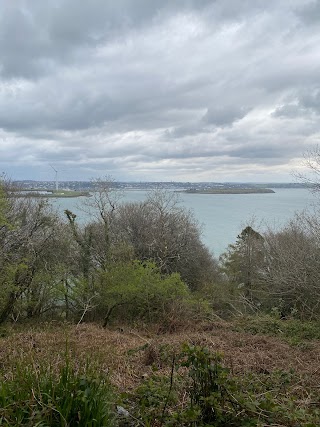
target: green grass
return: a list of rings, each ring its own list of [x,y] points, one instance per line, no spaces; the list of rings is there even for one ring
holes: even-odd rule
[[[58,368],[53,366],[39,365],[32,360],[20,360],[13,364],[11,372],[3,373],[0,382],[0,425],[7,426],[53,426],[65,427],[70,426],[87,427],[114,426],[114,415],[112,410],[113,394],[108,378],[88,363],[81,368],[70,362],[67,356],[64,365]]]

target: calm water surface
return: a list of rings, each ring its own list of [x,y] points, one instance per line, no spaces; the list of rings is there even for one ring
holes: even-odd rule
[[[221,254],[229,244],[234,242],[236,238],[248,221],[252,221],[253,217],[257,229],[262,230],[267,226],[280,227],[293,217],[295,212],[298,212],[310,207],[315,200],[308,190],[302,189],[275,189],[275,194],[219,194],[215,195],[203,194],[190,194],[180,193],[181,199],[181,205],[193,211],[195,217],[202,226],[203,233],[202,240],[213,252],[217,256]],[[78,215],[79,221],[84,222],[89,219],[87,215],[79,210],[79,206],[82,198],[75,199],[51,199],[52,202],[62,214],[64,209],[69,209]],[[135,201],[144,201],[147,195],[147,191],[125,191],[122,202]]]

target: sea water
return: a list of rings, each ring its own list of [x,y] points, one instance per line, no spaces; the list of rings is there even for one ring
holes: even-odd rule
[[[193,194],[179,193],[181,206],[191,210],[201,226],[203,243],[217,256],[224,252],[229,244],[234,243],[238,235],[245,226],[249,224],[259,231],[264,231],[268,226],[278,230],[294,217],[295,213],[312,207],[316,199],[307,189],[290,189],[276,188],[274,193],[242,194]],[[85,198],[69,198],[49,199],[62,215],[64,210],[68,209],[77,214],[79,222],[83,223],[90,220],[90,215],[81,210],[81,205]],[[146,199],[148,192],[140,190],[123,191],[122,203],[142,201]]]

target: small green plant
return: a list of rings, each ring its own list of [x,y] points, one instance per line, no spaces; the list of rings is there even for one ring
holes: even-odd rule
[[[139,410],[140,417],[145,425],[153,425],[152,423],[157,421],[160,422],[167,418],[165,413],[167,405],[171,406],[176,404],[178,399],[176,390],[171,388],[169,377],[158,375],[153,375],[152,377],[144,381],[137,389],[135,395]]]
[[[194,426],[233,426],[248,425],[249,419],[244,408],[236,397],[239,391],[237,385],[230,375],[229,370],[222,365],[222,355],[218,353],[213,354],[206,348],[199,346],[195,346],[185,345],[183,350],[181,366],[188,368],[188,374],[190,381],[189,391],[190,401],[190,407],[184,415],[185,417],[188,413],[191,418]],[[242,413],[241,419],[236,415]]]

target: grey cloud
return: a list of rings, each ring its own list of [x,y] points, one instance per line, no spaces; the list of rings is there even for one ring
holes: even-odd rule
[[[302,95],[299,100],[299,104],[304,108],[305,108],[317,114],[320,114],[320,89],[318,88],[312,92],[311,91]]]
[[[4,78],[19,78],[34,79],[50,72],[55,72],[58,65],[71,64],[78,59],[79,52],[95,48],[112,40],[118,39],[122,40],[129,35],[131,31],[150,25],[157,19],[178,11],[200,9],[211,3],[209,0],[194,1],[188,0],[177,0],[173,2],[166,0],[159,2],[144,0],[119,0],[115,2],[111,0],[84,0],[80,2],[76,0],[50,0],[28,4],[22,0],[13,3],[5,2],[0,6],[0,49],[1,61],[0,72]]]
[[[33,79],[56,71],[56,67],[60,65],[71,64],[79,60],[79,53],[84,54],[97,47],[114,40],[122,40],[131,35],[132,31],[140,31],[147,27],[152,26],[155,22],[164,21],[171,16],[180,13],[198,13],[217,29],[222,25],[229,22],[237,22],[244,19],[248,20],[251,16],[265,11],[266,5],[263,0],[258,0],[253,3],[249,0],[243,1],[239,4],[238,0],[219,1],[205,0],[164,0],[160,2],[145,0],[119,0],[115,2],[111,0],[65,0],[27,3],[22,0],[18,0],[13,3],[4,1],[0,8],[0,33],[1,75],[6,78],[21,78]],[[273,0],[268,7],[272,10]]]
[[[215,106],[208,108],[205,114],[201,118],[196,121],[192,121],[191,123],[168,130],[166,130],[165,135],[169,138],[182,138],[182,137],[209,133],[213,134],[214,130],[214,127],[222,127],[231,126],[235,122],[245,117],[250,110],[249,108],[245,107],[241,107],[226,105],[219,106]]]
[[[274,112],[272,112],[273,117],[278,117],[295,118],[301,116],[302,112],[300,107],[296,104],[287,104],[276,108]]]
[[[290,103],[277,107],[273,113],[272,113],[274,117],[297,118],[297,117],[304,118],[302,117],[310,118],[314,115],[320,115],[320,89],[316,88],[317,89],[311,88],[307,91],[305,90],[297,94],[294,103]]]
[[[213,166],[228,175],[230,164],[239,175],[246,167],[259,174],[274,165],[285,170],[290,159],[300,157],[319,134],[319,80],[320,62],[319,51],[320,29],[310,25],[304,14],[318,6],[318,2],[295,0],[288,2],[239,0],[176,0],[172,1],[128,0],[49,0],[45,2],[9,1],[0,2],[0,135],[7,141],[0,145],[0,163],[16,171],[18,167],[30,167],[30,175],[34,167],[52,162],[62,169],[67,164],[72,176],[86,176],[89,172],[109,169],[123,176],[142,177],[145,170],[168,179],[170,174],[197,179],[208,177]],[[82,172],[78,175],[74,171],[77,165]]]
[[[218,106],[210,107],[204,117],[204,122],[210,124],[223,127],[224,126],[231,125],[232,123],[245,117],[249,110],[249,109],[245,107],[241,107],[231,106],[221,105],[223,106]]]
[[[318,0],[312,0],[307,2],[303,5],[297,8],[296,13],[297,15],[305,24],[310,25],[310,24],[319,25],[320,19],[320,1]]]
[[[289,159],[293,155],[301,155],[301,145],[298,143],[290,144],[290,154],[288,153],[288,149],[286,144],[282,141],[276,141],[278,142],[269,143],[261,145],[252,143],[242,145],[239,147],[232,148],[232,150],[228,153],[230,157],[234,157],[248,160],[249,159],[264,163],[268,161],[274,164],[280,164]]]
[[[165,131],[164,136],[164,137],[169,139],[174,138],[172,139],[182,138],[186,136],[189,136],[198,135],[201,133],[206,133],[210,132],[210,129],[205,129],[204,124],[201,120],[199,120],[187,124],[182,126],[175,127],[171,129]]]

